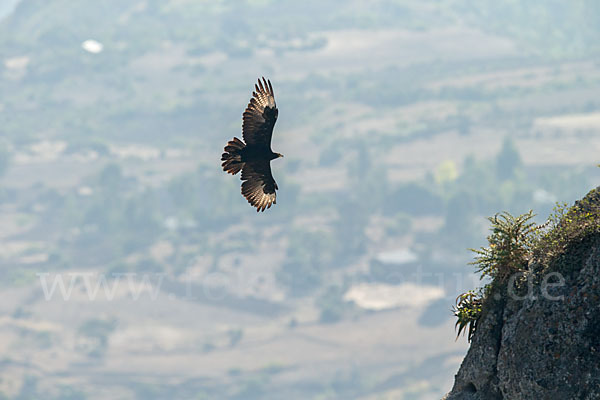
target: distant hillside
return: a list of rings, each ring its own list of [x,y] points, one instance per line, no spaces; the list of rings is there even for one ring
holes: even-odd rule
[[[515,43],[527,58],[585,58],[597,52],[600,32],[600,11],[596,1],[552,2],[537,0],[526,3],[458,0],[436,5],[416,1],[332,2],[306,1],[297,6],[266,0],[220,2],[178,1],[117,1],[20,0],[11,14],[0,20],[0,92],[12,94],[0,100],[0,122],[6,135],[21,141],[36,137],[62,137],[159,138],[167,131],[184,138],[199,133],[189,128],[205,125],[223,129],[222,121],[238,115],[227,111],[228,99],[217,95],[246,92],[248,83],[261,74],[273,75],[274,65],[287,54],[307,54],[326,46],[330,33],[351,29],[357,30],[356,42],[362,42],[361,33],[391,30],[427,33],[447,29],[476,29]],[[407,75],[394,72],[391,76],[370,73],[368,79],[349,77],[349,83],[335,84],[355,91],[361,89],[361,80],[371,84],[379,79],[383,80],[377,101],[411,98],[424,93],[424,88],[402,82],[399,77]],[[306,65],[300,69],[298,85],[306,92],[324,65],[312,70]],[[386,53],[402,54],[401,59],[414,63],[422,62],[406,48],[390,46]],[[105,45],[101,54],[89,54],[80,45],[91,38]],[[243,61],[233,69],[211,68],[224,59]],[[370,99],[378,88],[368,86],[357,97]],[[419,45],[420,50],[436,47],[445,38],[434,36],[431,44]],[[14,0],[0,7],[0,18],[12,9]],[[477,39],[493,50],[495,41],[488,37]],[[458,38],[472,53],[476,50],[466,43],[468,38]],[[265,61],[264,53],[275,54],[274,59]],[[446,72],[450,67],[443,65],[438,68]],[[389,84],[400,79],[398,86]]]

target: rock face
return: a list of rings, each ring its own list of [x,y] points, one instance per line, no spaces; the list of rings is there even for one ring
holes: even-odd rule
[[[596,229],[568,243],[544,268],[534,266],[528,288],[528,294],[512,294],[508,285],[487,300],[470,348],[455,378],[455,385],[443,400],[546,399],[600,399],[600,235]],[[600,193],[597,188],[579,203],[587,213],[590,208],[594,218],[598,218],[596,211],[600,209]]]

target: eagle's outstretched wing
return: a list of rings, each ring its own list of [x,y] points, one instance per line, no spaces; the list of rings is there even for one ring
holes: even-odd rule
[[[262,211],[276,203],[276,190],[278,187],[272,175],[269,160],[255,160],[257,161],[246,162],[242,170],[241,178],[243,182],[241,186],[241,192],[251,205],[257,208],[257,212]]]
[[[270,80],[266,81],[264,77],[258,80],[258,85],[255,84],[255,90],[249,104],[243,114],[243,119],[242,132],[244,141],[248,145],[264,145],[270,148],[271,139],[274,125],[277,119],[278,113],[275,101],[273,89]]]

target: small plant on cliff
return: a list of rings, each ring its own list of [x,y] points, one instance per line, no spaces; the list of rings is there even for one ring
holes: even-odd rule
[[[588,236],[595,233],[600,233],[600,189],[593,190],[581,200],[576,202],[573,207],[568,207],[567,204],[557,204],[552,215],[548,219],[549,228],[547,232],[539,237],[533,252],[535,260],[548,268],[549,261],[565,251],[568,246],[579,241]]]
[[[475,259],[471,264],[475,265],[480,274],[480,279],[488,278],[492,280],[477,291],[469,291],[458,296],[453,311],[457,318],[456,327],[458,331],[457,339],[467,326],[468,328],[467,340],[470,342],[477,328],[477,324],[481,316],[483,303],[490,293],[493,287],[504,284],[511,275],[518,272],[525,272],[536,240],[534,233],[541,228],[531,221],[534,216],[533,211],[515,217],[506,212],[487,218],[491,223],[491,234],[487,237],[489,246],[478,249],[471,249],[476,255]]]
[[[471,250],[476,253],[476,259],[470,263],[477,266],[477,272],[481,273],[481,280],[488,276],[494,283],[503,283],[513,273],[526,271],[527,267],[535,241],[535,233],[539,228],[535,223],[531,221],[534,215],[531,210],[528,213],[515,217],[505,211],[487,219],[491,222],[491,233],[488,237],[489,246]]]
[[[467,326],[468,328],[467,340],[470,342],[476,329],[478,320],[482,310],[482,298],[481,294],[471,290],[458,296],[456,300],[456,304],[453,308],[454,315],[458,318],[455,327],[457,330],[457,339]]]

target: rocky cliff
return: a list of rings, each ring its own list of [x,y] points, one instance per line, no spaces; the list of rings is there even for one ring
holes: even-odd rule
[[[540,399],[600,399],[600,187],[574,205],[541,241],[537,256],[533,257],[525,281],[518,290],[511,290],[510,285],[503,285],[487,296],[468,352],[455,378],[454,388],[443,398],[447,400]]]

